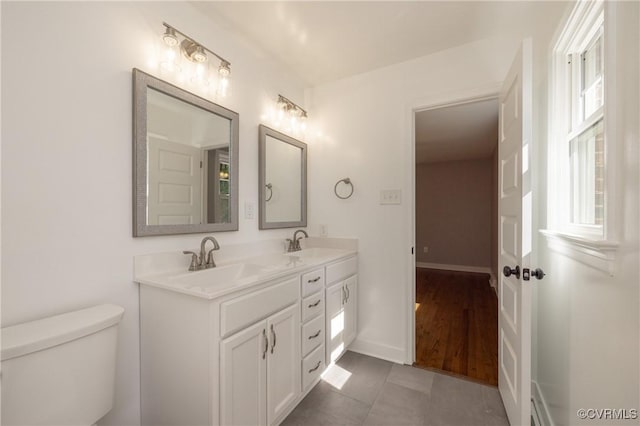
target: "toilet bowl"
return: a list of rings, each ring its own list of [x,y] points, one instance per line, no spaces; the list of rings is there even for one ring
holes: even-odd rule
[[[117,326],[123,315],[124,309],[115,305],[106,304],[8,327],[2,328],[1,370],[2,374],[1,425],[93,425],[112,408],[116,366]]]

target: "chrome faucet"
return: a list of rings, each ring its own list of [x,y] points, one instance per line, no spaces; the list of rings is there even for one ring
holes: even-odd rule
[[[297,237],[297,233],[301,233],[307,238],[309,237],[306,231],[300,229],[294,232],[293,239],[287,239],[288,243],[289,241],[287,252],[292,252],[299,251],[301,250],[300,241],[303,237]]]
[[[189,267],[189,271],[194,271],[217,267],[213,258],[213,251],[221,249],[216,239],[212,236],[208,236],[203,238],[201,242],[199,255],[192,251],[183,251],[183,254],[188,254],[192,255],[191,263]],[[207,241],[211,241],[213,243],[214,247],[206,253],[206,245]]]

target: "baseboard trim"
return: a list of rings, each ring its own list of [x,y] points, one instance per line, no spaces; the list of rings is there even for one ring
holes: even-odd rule
[[[371,356],[400,364],[405,364],[405,351],[400,348],[357,338],[347,349],[361,354]]]
[[[416,262],[416,267],[428,268],[431,269],[446,270],[464,272],[480,273],[493,274],[490,267],[475,266],[459,265],[445,264],[425,262]]]
[[[532,381],[533,401],[535,405],[536,411],[539,419],[542,426],[555,426],[550,415],[549,409],[543,394],[536,381]]]
[[[489,274],[489,283],[496,293],[496,295],[498,294],[497,289],[497,279],[490,267],[474,266],[460,265],[444,264],[424,262],[416,262],[416,267],[443,270],[456,271],[461,272],[484,273]]]

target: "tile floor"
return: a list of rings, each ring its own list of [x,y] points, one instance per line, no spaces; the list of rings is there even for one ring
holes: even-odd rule
[[[509,425],[497,388],[468,381],[412,367],[397,364],[352,352],[347,352],[283,422],[282,426],[303,425],[383,425],[388,426],[411,425],[465,426],[480,425]]]

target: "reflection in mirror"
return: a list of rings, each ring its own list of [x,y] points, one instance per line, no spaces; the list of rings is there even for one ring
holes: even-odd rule
[[[238,115],[217,105],[134,69],[135,112],[134,117],[136,165],[136,205],[134,215],[134,236],[237,230],[237,141]]]
[[[265,126],[261,125],[259,141],[260,153],[260,229],[267,229],[306,226],[306,144]]]

